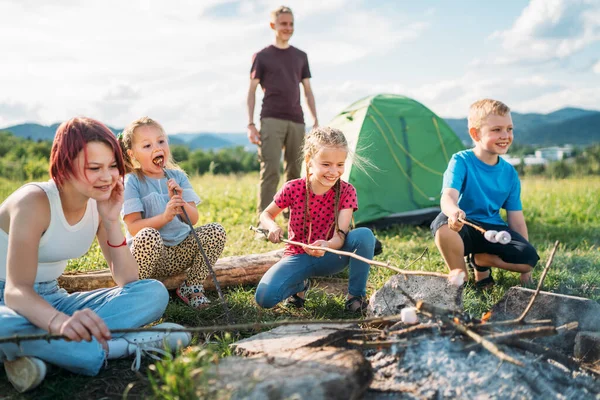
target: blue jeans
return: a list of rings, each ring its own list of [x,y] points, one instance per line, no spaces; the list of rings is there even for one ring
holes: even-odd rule
[[[283,258],[269,269],[262,278],[257,287],[255,298],[259,306],[266,308],[270,308],[293,294],[303,291],[305,279],[315,276],[325,276],[337,273],[349,265],[349,280],[348,293],[353,296],[365,296],[370,265],[364,262],[348,256],[342,256],[327,251],[323,257],[314,257],[304,253]],[[348,252],[353,252],[368,259],[372,259],[374,254],[375,238],[371,230],[367,228],[357,228],[349,232],[341,250]]]
[[[56,309],[71,316],[75,311],[88,308],[92,310],[103,319],[109,329],[136,328],[152,322],[161,317],[167,305],[169,297],[166,289],[161,282],[154,280],[143,280],[131,282],[123,287],[106,288],[87,292],[68,293],[59,287],[56,280],[34,284],[34,290]],[[5,359],[12,360],[19,357],[32,356],[76,373],[93,376],[97,374],[104,363],[106,355],[104,350],[96,338],[89,342],[69,342],[64,340],[42,341],[24,341],[19,344],[11,343],[0,344],[0,362]],[[15,335],[44,334],[48,332],[32,324],[25,318],[6,306],[4,302],[5,281],[0,281],[0,338]]]

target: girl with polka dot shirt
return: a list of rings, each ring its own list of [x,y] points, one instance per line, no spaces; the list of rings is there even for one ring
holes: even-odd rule
[[[274,243],[279,243],[283,237],[283,231],[275,221],[276,216],[285,209],[289,209],[288,235],[290,240],[308,245],[332,248],[354,253],[371,260],[374,254],[375,237],[369,228],[350,229],[353,212],[358,209],[358,202],[355,188],[349,183],[341,180],[349,150],[346,139],[341,130],[327,127],[313,129],[305,139],[304,149],[307,177],[288,181],[260,216],[261,225],[268,230],[268,239]],[[334,275],[349,265],[349,280],[346,310],[361,312],[366,308],[366,284],[370,268],[369,264],[347,256],[342,256],[323,250],[311,250],[304,246],[286,244],[283,258],[268,270],[257,287],[256,300],[261,307],[270,308],[289,297],[288,302],[298,307],[303,307],[305,291],[308,287],[308,277]]]

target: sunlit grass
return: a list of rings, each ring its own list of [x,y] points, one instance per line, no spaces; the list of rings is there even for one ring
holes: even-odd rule
[[[522,181],[522,199],[531,242],[538,249],[541,259],[534,272],[534,278],[538,279],[556,240],[561,243],[543,289],[553,292],[586,297],[600,302],[600,216],[598,204],[600,196],[600,176],[559,180],[528,178]],[[257,241],[248,227],[257,223],[256,207],[257,173],[237,176],[218,176],[208,175],[192,178],[191,182],[203,201],[198,207],[200,218],[198,224],[219,222],[226,228],[228,237],[223,256],[238,255],[270,251],[281,247],[264,241]],[[281,304],[270,310],[260,309],[254,304],[254,286],[226,288],[225,295],[233,320],[238,323],[268,321],[286,319],[323,319],[354,318],[354,314],[344,311],[344,294],[328,294],[318,289],[309,292],[305,309],[299,310]],[[211,351],[196,350],[154,369],[151,388],[165,398],[182,398],[199,390],[190,380],[190,374],[200,368],[209,368],[213,361],[213,355],[228,356],[232,352],[228,344],[256,332],[251,329],[230,334],[220,332],[195,337],[193,342]],[[428,227],[396,226],[390,229],[376,232],[376,236],[383,242],[383,253],[376,258],[404,269],[422,255],[409,269],[445,272],[444,263],[436,248]],[[518,274],[505,271],[493,271],[497,284],[491,291],[478,292],[470,284],[463,293],[466,312],[479,316],[499,300],[509,288],[519,284]],[[197,313],[175,298],[168,307],[163,319],[189,326],[207,326],[226,323],[223,310],[219,304]],[[95,243],[85,256],[69,262],[68,270],[94,270],[106,267],[99,247]],[[379,267],[373,267],[369,279],[369,294],[384,284],[393,272]],[[0,201],[23,183],[0,180]],[[341,273],[338,277],[347,277],[347,273]],[[209,296],[216,301],[216,293]],[[69,391],[65,390],[65,399]]]

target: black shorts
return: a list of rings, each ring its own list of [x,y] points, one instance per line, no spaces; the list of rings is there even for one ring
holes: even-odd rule
[[[465,224],[458,233],[463,240],[465,256],[471,254],[487,253],[497,255],[505,262],[513,264],[527,264],[533,267],[537,264],[539,257],[534,247],[521,235],[513,230],[509,229],[507,225],[498,225],[473,221],[473,222],[487,230],[505,231],[509,232],[512,238],[511,242],[505,245],[498,243],[492,243],[486,240],[483,234],[472,227]],[[448,218],[445,214],[440,213],[431,224],[430,228],[434,237],[438,229],[443,225],[448,223]]]

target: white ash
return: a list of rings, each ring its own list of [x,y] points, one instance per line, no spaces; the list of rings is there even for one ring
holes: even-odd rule
[[[365,356],[372,364],[375,374],[374,380],[366,399],[392,398],[411,399],[529,399],[533,398],[554,399],[600,399],[600,382],[585,372],[572,372],[564,366],[553,361],[543,361],[537,356],[521,351],[502,346],[502,351],[524,363],[524,368],[505,362],[501,363],[497,357],[480,348],[469,352],[462,350],[465,343],[459,339],[455,341],[447,337],[431,336],[427,338],[410,338],[405,347],[396,346],[388,351],[366,351]]]

